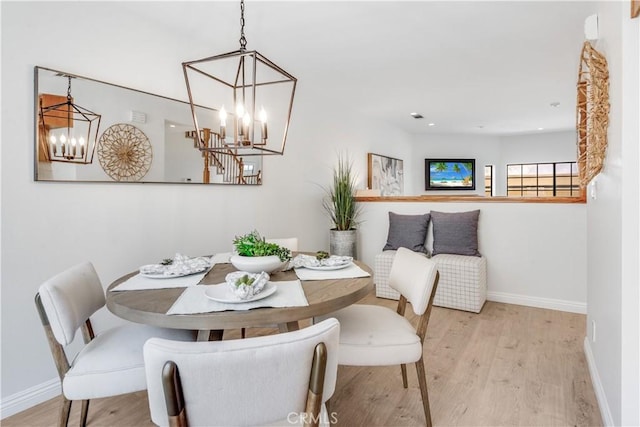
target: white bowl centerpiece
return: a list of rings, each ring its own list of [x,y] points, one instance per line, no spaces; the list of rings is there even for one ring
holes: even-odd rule
[[[291,258],[291,251],[274,243],[269,243],[255,230],[250,233],[242,236],[236,236],[233,242],[237,253],[230,258],[230,261],[235,268],[241,271],[252,273],[258,273],[263,272],[270,273],[283,269]]]

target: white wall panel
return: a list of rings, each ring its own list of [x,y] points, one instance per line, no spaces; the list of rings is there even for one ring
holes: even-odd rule
[[[542,300],[551,300],[571,306],[584,308],[587,298],[585,285],[586,281],[586,209],[584,204],[525,204],[503,203],[392,203],[377,202],[365,204],[366,219],[360,229],[362,259],[369,265],[373,265],[375,255],[381,251],[387,239],[389,211],[401,214],[419,214],[433,211],[458,212],[480,209],[478,237],[480,252],[487,257],[488,277],[488,289],[489,293],[508,294],[514,299],[519,296]],[[432,225],[430,225],[427,247],[432,248]]]

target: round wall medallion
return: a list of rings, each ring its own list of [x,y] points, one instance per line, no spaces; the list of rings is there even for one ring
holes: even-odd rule
[[[120,181],[138,181],[144,177],[150,169],[152,161],[152,148],[148,138],[141,130],[134,126],[127,124],[114,124],[105,130],[101,136],[98,143],[97,149],[99,161],[103,169],[113,180]]]

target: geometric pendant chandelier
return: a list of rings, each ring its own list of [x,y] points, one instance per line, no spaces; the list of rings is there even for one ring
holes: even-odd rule
[[[50,161],[83,164],[92,164],[101,117],[100,115],[74,103],[71,94],[71,75],[64,75],[68,80],[67,96],[47,94],[39,94],[39,141],[41,141],[40,149],[45,161]]]
[[[241,15],[240,49],[235,51],[186,62],[182,64],[195,131],[194,134],[197,147],[202,151],[217,153],[234,154],[240,156],[271,155],[283,155],[289,127],[297,79],[257,51],[250,51],[246,49],[247,42],[244,32],[244,0],[240,2]]]

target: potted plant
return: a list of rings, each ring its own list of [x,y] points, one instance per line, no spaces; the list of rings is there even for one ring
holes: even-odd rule
[[[263,271],[269,273],[283,268],[291,258],[291,251],[274,243],[267,243],[257,230],[255,230],[247,234],[240,236],[236,236],[233,243],[238,254],[231,257],[230,261],[236,269],[252,273],[259,273]]]
[[[356,178],[352,172],[352,164],[346,156],[339,155],[337,165],[333,170],[333,181],[331,186],[325,189],[327,194],[323,201],[323,207],[327,212],[334,226],[330,231],[330,253],[334,255],[340,255],[356,257],[356,253],[357,233],[356,228],[361,211],[360,206],[356,205],[355,196],[356,187],[355,182]]]

